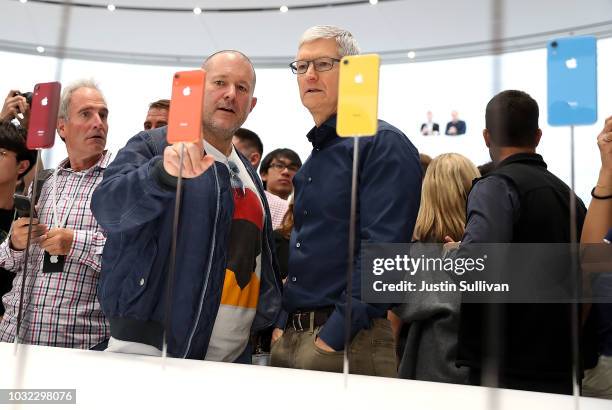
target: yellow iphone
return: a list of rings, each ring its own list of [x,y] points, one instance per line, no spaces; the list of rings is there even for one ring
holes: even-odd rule
[[[375,54],[346,56],[340,61],[338,106],[337,115],[337,134],[342,137],[349,137],[372,136],[376,134],[378,122],[377,116],[378,104],[379,71],[380,57]]]

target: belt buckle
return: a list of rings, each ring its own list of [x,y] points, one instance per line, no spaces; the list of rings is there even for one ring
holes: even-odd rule
[[[301,313],[297,313],[292,316],[292,325],[295,331],[298,332],[303,332],[304,330],[303,326],[301,322]],[[299,325],[299,330],[298,327],[296,326],[296,322],[295,319],[297,315],[297,321]]]

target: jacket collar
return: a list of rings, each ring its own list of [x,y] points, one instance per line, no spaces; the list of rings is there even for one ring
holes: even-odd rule
[[[547,168],[547,165],[544,161],[541,155],[533,153],[517,153],[519,154],[514,154],[506,158],[498,164],[496,168],[499,168],[506,165],[514,163],[523,163],[529,165],[542,167]]]
[[[336,121],[337,119],[336,114],[334,114],[322,124],[318,127],[314,127],[308,132],[307,136],[308,140],[312,143],[314,149],[318,149],[323,148],[330,141],[338,137],[336,131]]]
[[[95,168],[105,170],[109,164],[113,155],[109,150],[104,150],[99,160],[91,167],[88,169]],[[57,165],[60,170],[72,170],[70,167],[70,162],[69,158],[66,158]],[[88,170],[83,170],[86,171]]]

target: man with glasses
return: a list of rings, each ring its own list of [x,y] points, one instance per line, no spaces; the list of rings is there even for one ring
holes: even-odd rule
[[[272,339],[272,365],[277,366],[341,372],[343,367],[343,352],[346,341],[351,350],[349,365],[352,373],[387,376],[397,376],[396,357],[390,324],[386,319],[387,305],[371,305],[360,301],[361,265],[361,242],[401,243],[410,241],[419,207],[422,173],[417,150],[403,133],[386,122],[379,120],[377,136],[360,138],[359,177],[355,252],[350,258],[353,269],[353,288],[347,296],[348,245],[353,151],[353,139],[337,137],[336,128],[339,70],[338,63],[343,56],[360,53],[356,41],[348,31],[334,26],[316,26],[306,30],[301,39],[296,60],[290,65],[297,78],[301,101],[313,116],[315,127],[306,135],[313,146],[312,154],[293,178],[295,189],[294,228],[290,242],[289,270],[283,298],[284,315],[279,320]],[[352,299],[350,335],[345,338],[346,303],[348,296]]]
[[[288,199],[293,191],[293,177],[302,165],[299,155],[293,150],[286,148],[282,148],[273,151],[266,155],[261,164],[260,175],[266,190],[265,193],[270,205],[270,211],[272,216],[273,228],[277,229],[282,223],[283,218],[288,208]]]

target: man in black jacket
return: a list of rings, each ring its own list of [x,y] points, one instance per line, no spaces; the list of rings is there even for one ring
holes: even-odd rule
[[[522,91],[506,90],[493,97],[486,107],[486,128],[483,135],[496,169],[485,177],[476,180],[468,197],[466,230],[462,242],[462,247],[472,243],[528,243],[555,244],[572,242],[570,209],[572,205],[570,197],[574,196],[576,238],[580,236],[586,210],[583,204],[564,182],[548,171],[545,162],[535,151],[543,132],[538,127],[539,108],[536,101]],[[566,303],[527,303],[487,304],[466,303],[462,304],[457,365],[470,367],[470,379],[473,384],[496,385],[500,387],[556,393],[572,394],[572,332],[571,305]],[[515,269],[511,274],[512,279],[526,276],[526,269]],[[494,321],[489,320],[491,311],[497,311]],[[566,273],[554,272],[561,281]],[[527,265],[522,261],[511,261],[523,267]],[[497,370],[489,371],[491,362]],[[540,271],[534,270],[536,275],[545,275]]]

